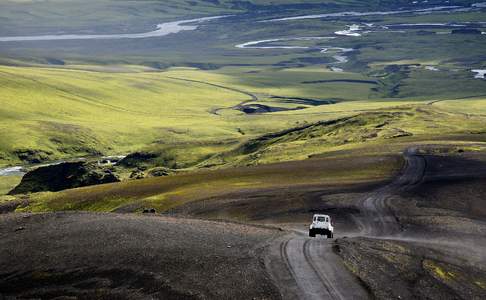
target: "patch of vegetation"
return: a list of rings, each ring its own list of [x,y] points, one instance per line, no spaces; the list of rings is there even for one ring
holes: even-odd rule
[[[447,281],[454,280],[455,276],[457,275],[452,272],[444,270],[440,265],[439,265],[430,260],[425,260],[423,263],[424,268],[433,272],[434,276],[437,276],[440,280]]]
[[[288,160],[303,159],[328,152],[343,150],[349,150],[372,145],[384,147],[389,147],[393,144],[405,142],[411,143],[432,138],[438,138],[446,132],[450,135],[460,135],[469,136],[471,130],[479,130],[486,129],[486,121],[480,117],[472,118],[461,114],[447,113],[436,109],[429,105],[423,106],[403,106],[399,108],[373,111],[331,120],[308,124],[272,134],[264,135],[255,139],[251,139],[233,150],[214,157],[207,161],[208,164],[256,164]]]
[[[189,202],[201,200],[214,196],[258,189],[283,188],[288,186],[329,185],[342,185],[385,180],[399,169],[402,163],[400,158],[396,156],[375,157],[371,156],[363,156],[351,161],[345,158],[318,159],[301,162],[292,162],[251,167],[230,168],[212,171],[201,171],[162,177],[149,178],[68,190],[55,193],[41,193],[29,195],[29,205],[17,210],[38,212],[45,211],[81,210],[106,211],[141,211],[143,207],[153,207],[162,212]]]
[[[485,18],[483,11],[438,13],[427,15],[404,14],[262,23],[256,21],[292,15],[323,12],[384,10],[410,7],[408,1],[349,1],[285,0],[278,3],[264,0],[232,1],[113,1],[104,0],[87,4],[83,1],[73,0],[67,5],[58,1],[5,1],[0,4],[0,35],[28,35],[52,33],[122,33],[145,32],[162,22],[212,15],[232,14],[236,16],[202,24],[199,29],[154,39],[126,40],[68,41],[1,44],[0,66],[0,165],[40,162],[71,157],[134,153],[120,166],[129,169],[123,177],[140,178],[157,174],[165,176],[177,169],[189,172],[201,167],[209,168],[260,164],[327,157],[336,153],[354,155],[364,149],[377,153],[398,152],[411,143],[481,140],[486,132],[483,116],[486,87],[482,80],[474,79],[469,69],[484,66],[484,39],[464,34],[448,35],[438,29],[427,34],[414,29],[400,33],[383,31],[367,33],[361,36],[303,41],[289,41],[288,45],[309,47],[297,49],[239,49],[235,45],[251,41],[276,38],[311,36],[329,36],[353,23],[373,23],[378,28],[395,23],[446,22],[478,22]],[[113,210],[130,202],[140,205],[139,193],[128,196],[110,193],[107,206],[88,201],[76,204],[69,209]],[[143,193],[141,198],[162,208],[167,204],[164,199],[185,193],[178,190],[164,192]],[[320,51],[334,46],[354,50],[345,53],[346,60],[338,64],[335,57],[339,51]],[[194,181],[183,189],[197,195],[204,184]],[[49,206],[46,201],[34,202],[43,210],[67,208],[64,204]],[[238,181],[228,185],[259,187],[259,181]],[[437,1],[429,1],[423,8],[441,4]],[[468,6],[472,1],[455,1]],[[425,66],[435,66],[440,71],[433,71]],[[45,200],[55,196],[45,193]],[[245,108],[257,113],[245,113]]]
[[[6,195],[9,192],[16,186],[20,183],[21,179],[21,176],[0,176],[0,198],[2,195]]]
[[[171,162],[164,165],[171,167],[185,168],[192,166],[216,153],[231,149],[237,143],[244,139],[290,127],[298,122],[314,122],[352,113],[356,109],[371,109],[396,105],[391,102],[358,102],[348,103],[343,100],[352,100],[370,88],[357,83],[342,83],[343,90],[337,87],[329,88],[324,94],[319,87],[306,87],[293,79],[297,76],[301,79],[332,76],[326,71],[309,69],[276,71],[237,79],[235,69],[225,69],[223,73],[182,69],[176,69],[165,72],[141,72],[115,73],[111,72],[14,67],[0,67],[1,97],[5,104],[0,109],[0,130],[2,137],[0,144],[0,164],[9,164],[22,162],[37,162],[67,157],[94,156],[105,154],[123,154],[149,147],[155,152],[165,153]],[[257,103],[275,103],[289,108],[302,106],[302,102],[288,103],[292,96],[296,99],[341,99],[339,103],[320,106],[309,105],[303,110],[248,116],[232,108],[245,101],[256,99]],[[345,78],[360,78],[355,75],[339,75]],[[220,116],[213,113],[214,109],[220,109]],[[256,94],[255,99],[248,96],[249,92]],[[272,75],[274,84],[269,83]],[[189,80],[173,79],[177,77]]]

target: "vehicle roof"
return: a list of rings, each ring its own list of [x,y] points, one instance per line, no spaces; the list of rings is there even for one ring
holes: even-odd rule
[[[313,218],[314,217],[329,217],[329,215],[319,214],[314,214]]]

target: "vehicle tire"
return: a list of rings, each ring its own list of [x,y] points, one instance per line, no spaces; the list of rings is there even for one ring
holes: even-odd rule
[[[315,237],[315,234],[313,230],[309,230],[309,237]]]
[[[333,237],[333,233],[329,232],[328,234],[327,232],[327,238],[330,239]]]

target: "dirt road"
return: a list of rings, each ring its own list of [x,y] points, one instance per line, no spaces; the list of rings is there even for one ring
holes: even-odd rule
[[[426,166],[426,161],[424,157],[417,154],[417,149],[411,148],[404,151],[404,156],[405,164],[401,175],[388,185],[377,190],[360,202],[359,207],[363,214],[354,220],[360,225],[361,229],[360,236],[387,236],[395,234],[401,231],[400,225],[393,213],[390,207],[390,198],[398,192],[407,190],[416,185],[421,183],[424,177]]]
[[[301,234],[297,236],[293,235],[284,239],[270,250],[272,254],[267,261],[267,267],[273,275],[279,277],[279,287],[282,292],[284,299],[306,299],[310,300],[315,299],[368,299],[369,297],[367,292],[358,281],[346,268],[339,257],[332,250],[332,244],[324,238],[320,238],[310,239]]]
[[[307,232],[301,231],[296,232],[281,241],[279,245],[270,250],[271,254],[267,266],[270,272],[280,285],[284,298],[315,299],[369,299],[370,295],[357,278],[353,276],[345,266],[342,260],[332,249],[332,242],[324,237],[312,238],[307,237]],[[418,154],[416,149],[410,148],[404,152],[405,164],[401,173],[393,182],[371,193],[358,203],[361,214],[354,218],[360,230],[345,233],[346,236],[389,237],[401,231],[400,225],[390,208],[389,202],[394,193],[408,189],[418,184],[423,180],[426,164],[424,157]],[[336,238],[343,237],[343,233],[336,232]],[[279,260],[284,269],[275,265]]]

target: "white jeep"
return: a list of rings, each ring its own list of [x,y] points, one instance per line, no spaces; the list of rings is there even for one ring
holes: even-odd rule
[[[313,216],[313,220],[312,223],[309,228],[309,236],[315,238],[316,234],[325,235],[329,238],[333,238],[333,234],[334,228],[332,225],[331,219],[328,215],[316,214]]]

